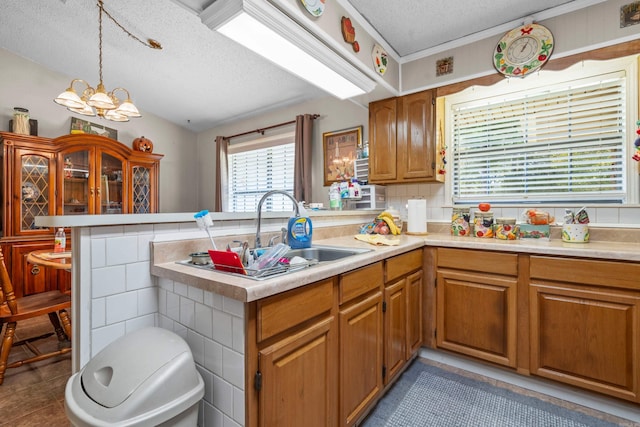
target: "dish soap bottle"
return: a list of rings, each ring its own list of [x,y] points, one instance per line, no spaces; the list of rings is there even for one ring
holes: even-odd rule
[[[293,249],[310,248],[312,241],[312,224],[310,218],[306,216],[306,210],[302,207],[302,203],[300,203],[299,211],[301,215],[297,216],[294,216],[289,219],[287,233],[288,245]]]
[[[66,248],[66,236],[65,232],[63,228],[58,228],[57,232],[55,233],[54,240],[54,252],[64,252]]]

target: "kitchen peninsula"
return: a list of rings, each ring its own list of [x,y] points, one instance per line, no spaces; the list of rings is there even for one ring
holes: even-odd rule
[[[281,381],[293,381],[283,370],[256,369],[257,361],[273,368],[293,348],[307,350],[314,363],[324,360],[323,382],[325,395],[313,395],[315,411],[328,411],[316,419],[340,418],[340,425],[354,425],[421,346],[447,349],[499,364],[523,374],[553,377],[552,364],[533,369],[537,360],[557,361],[552,342],[542,340],[544,329],[553,313],[581,314],[583,309],[600,310],[602,316],[612,320],[600,328],[616,328],[629,339],[610,351],[597,353],[610,368],[602,374],[609,384],[598,391],[637,403],[639,308],[640,244],[594,241],[588,244],[565,244],[558,240],[501,242],[490,239],[456,238],[440,232],[421,237],[402,236],[399,246],[375,247],[352,239],[358,224],[369,221],[372,212],[312,212],[315,245],[370,247],[373,251],[274,279],[255,281],[176,264],[191,252],[207,249],[210,244],[203,232],[197,229],[191,213],[78,217],[43,217],[37,219],[39,225],[72,227],[74,320],[74,370],[78,369],[110,341],[141,326],[155,325],[176,331],[188,341],[199,370],[208,385],[202,415],[207,426],[212,418],[225,417],[240,425],[258,425],[258,418],[276,415],[260,412],[275,393],[267,376],[282,374]],[[357,350],[373,360],[361,369],[377,366],[373,383],[366,382],[362,369],[348,391],[344,389],[344,357],[351,355],[340,338],[365,331],[379,339],[357,345],[374,345],[380,352]],[[240,235],[254,236],[255,214],[213,214],[215,238],[219,248]],[[456,327],[468,327],[457,309],[473,307],[484,310],[485,320],[476,327],[483,343],[468,342]],[[401,363],[387,363],[386,379],[377,371],[384,361],[396,360],[386,341],[399,338],[382,334],[397,330],[403,343]],[[289,214],[266,213],[263,230],[277,235]],[[605,302],[586,307],[573,302],[594,301],[595,292],[604,286]],[[415,324],[408,321],[418,309],[419,315],[417,344]],[[542,347],[527,349],[537,333]],[[347,396],[365,395],[360,401],[337,401]],[[254,387],[261,379],[265,392],[260,394]],[[490,336],[481,328],[489,322],[493,328]],[[591,319],[590,327],[597,326],[598,317]],[[556,301],[573,303],[555,307]],[[563,344],[583,345],[575,340]],[[444,322],[455,327],[444,330]],[[608,360],[615,349],[616,360]],[[436,325],[441,332],[435,340]],[[388,312],[381,312],[385,301]],[[541,315],[532,315],[534,307]]]

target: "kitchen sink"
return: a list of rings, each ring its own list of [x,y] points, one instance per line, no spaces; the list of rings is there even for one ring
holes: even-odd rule
[[[263,280],[284,275],[327,262],[337,261],[349,257],[369,252],[373,249],[339,247],[331,246],[313,246],[309,248],[297,249],[290,249],[284,255],[281,262],[274,266],[266,269],[258,270],[246,267],[243,272],[233,272],[216,270],[212,263],[204,264],[194,264],[191,260],[177,261],[177,263],[194,267],[245,278],[256,280]],[[288,262],[296,257],[302,258],[303,260],[299,259],[293,263]],[[254,249],[250,249],[250,253],[253,253]]]
[[[296,256],[303,258],[309,261],[314,260],[318,262],[334,261],[371,251],[372,249],[352,248],[325,246],[313,246],[309,248],[294,249],[289,250],[285,255],[285,257],[290,259]]]

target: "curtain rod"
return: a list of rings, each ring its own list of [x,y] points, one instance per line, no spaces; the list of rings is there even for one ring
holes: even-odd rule
[[[297,121],[293,120],[291,121],[285,122],[274,125],[245,132],[226,137],[223,137],[228,140],[229,140],[233,138],[250,134],[255,133],[259,133],[263,135],[266,130],[268,130],[296,123],[296,122]],[[321,116],[318,114],[314,114],[310,116],[313,120]]]

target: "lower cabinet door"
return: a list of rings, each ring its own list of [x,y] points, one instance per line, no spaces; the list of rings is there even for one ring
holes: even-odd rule
[[[367,408],[376,398],[383,386],[382,379],[383,354],[382,317],[382,292],[378,292],[356,303],[345,308],[341,308],[339,313],[340,333],[340,395],[339,426],[352,426]]]
[[[409,275],[406,279],[407,297],[407,360],[409,360],[412,356],[418,352],[422,344],[422,293],[423,275],[422,270]]]
[[[640,360],[638,355],[640,348],[640,291],[609,290],[548,283],[530,285],[531,341],[531,373],[537,375],[632,401],[639,402]]]
[[[400,371],[406,361],[407,351],[407,309],[406,286],[406,279],[401,279],[385,287],[385,294],[386,312],[385,310],[384,349],[385,355],[384,360],[385,372],[384,381],[385,385],[395,377]]]
[[[336,347],[333,328],[334,318],[330,317],[259,351],[259,370],[262,376],[262,386],[259,396],[259,425],[265,427],[281,426],[328,427],[336,425],[336,417],[337,397],[335,392],[337,373],[335,362]]]
[[[482,273],[475,273],[452,270],[437,270],[437,330],[436,339],[438,347],[458,352],[510,367],[516,367],[516,297],[517,281],[516,277],[504,276]]]

